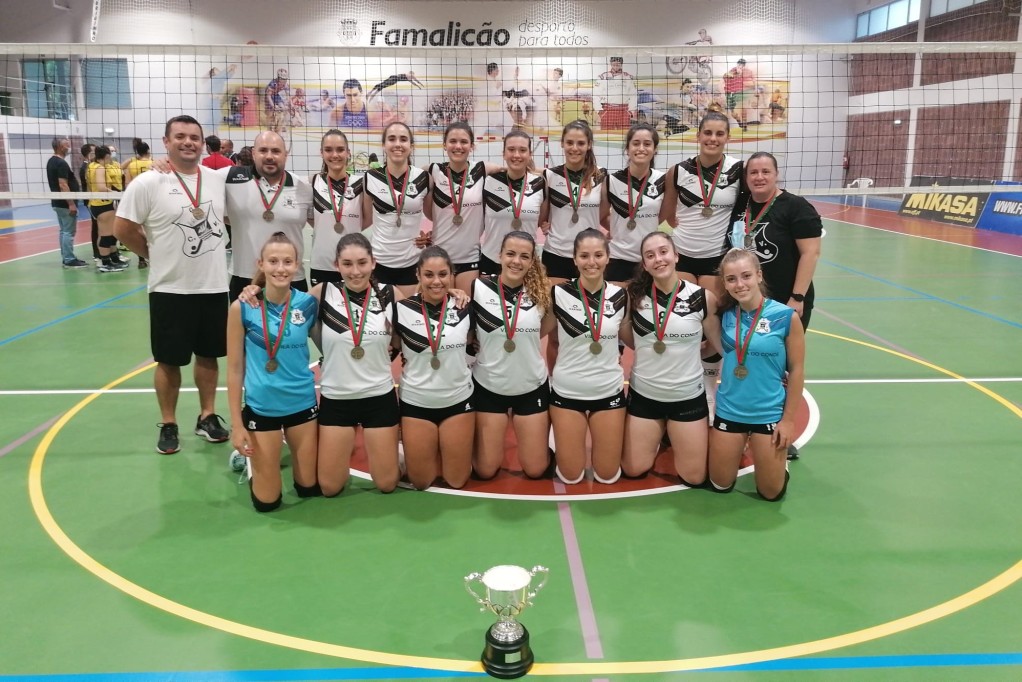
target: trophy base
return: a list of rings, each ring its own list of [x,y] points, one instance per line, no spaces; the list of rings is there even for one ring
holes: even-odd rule
[[[534,656],[530,648],[528,631],[522,625],[523,635],[519,638],[510,642],[502,642],[492,636],[491,631],[487,630],[485,641],[486,645],[481,658],[481,662],[486,673],[491,676],[500,679],[514,679],[524,676],[531,668],[534,662]]]

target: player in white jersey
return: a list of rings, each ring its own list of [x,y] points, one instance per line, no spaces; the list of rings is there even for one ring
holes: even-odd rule
[[[228,167],[219,171],[226,174],[226,208],[232,228],[232,247],[230,294],[233,300],[252,280],[261,247],[274,232],[283,231],[299,249],[299,268],[292,286],[300,291],[308,291],[302,259],[303,232],[312,200],[311,186],[307,180],[293,175],[286,170],[287,145],[279,133],[268,131],[257,134],[253,147],[253,167],[241,166]]]
[[[415,267],[421,247],[416,242],[422,243],[426,236],[421,229],[424,203],[428,193],[429,173],[410,164],[415,139],[405,123],[394,122],[384,130],[382,138],[386,160],[383,168],[370,170],[365,176],[365,190],[363,196],[363,228],[373,227],[371,242],[377,259],[376,277],[382,283],[394,285],[402,298],[414,293],[416,284]]]
[[[511,413],[517,444],[519,461],[525,474],[533,478],[542,477],[549,466],[548,372],[540,350],[540,339],[554,329],[555,321],[550,313],[550,288],[543,266],[535,257],[535,241],[529,233],[514,230],[504,238],[500,251],[501,271],[498,277],[483,277],[474,281],[472,289],[472,310],[479,349],[473,374],[476,386],[472,404],[476,411],[476,449],[474,467],[477,474],[485,480],[496,475],[504,459],[508,414]]]
[[[506,169],[485,178],[483,194],[485,206],[485,225],[480,248],[480,274],[494,276],[501,272],[502,243],[506,235],[513,231],[523,231],[534,236],[538,225],[546,221],[544,198],[544,183],[543,176],[530,170],[533,166],[531,150],[532,140],[528,134],[520,130],[515,130],[505,136],[503,143],[503,158]]]
[[[454,266],[449,255],[441,247],[431,246],[423,250],[416,268],[419,280],[419,293],[396,302],[393,321],[395,347],[402,351],[404,362],[400,384],[401,428],[407,474],[413,486],[421,490],[430,487],[437,478],[437,462],[439,457],[444,481],[453,488],[463,488],[471,473],[475,417],[471,403],[473,388],[472,376],[467,363],[467,347],[475,340],[469,308],[459,309],[450,291],[454,282]]]
[[[643,272],[629,284],[630,325],[622,326],[621,335],[626,344],[636,349],[629,386],[628,409],[622,465],[625,474],[631,477],[644,475],[654,464],[665,427],[673,450],[676,470],[685,485],[697,488],[705,483],[707,472],[708,412],[704,389],[700,347],[704,333],[714,350],[720,352],[719,322],[715,321],[716,303],[713,293],[678,278],[675,268],[677,256],[670,236],[658,231],[645,236],[641,246]]]
[[[330,129],[321,138],[321,154],[323,165],[319,174],[312,176],[313,239],[311,253],[310,281],[313,286],[326,281],[341,283],[341,277],[336,267],[337,245],[342,235],[362,232],[362,195],[365,179],[361,176],[350,176],[346,170],[350,159],[350,146],[346,135],[340,130]]]
[[[608,484],[615,482],[620,475],[625,415],[624,375],[619,360],[618,347],[619,329],[627,323],[627,296],[625,290],[604,280],[604,274],[609,258],[609,246],[606,236],[598,230],[589,228],[576,235],[574,246],[574,260],[580,272],[580,278],[553,286],[552,297],[553,313],[557,323],[558,350],[551,378],[550,413],[556,445],[557,476],[566,484],[580,483],[585,474],[587,432],[591,435],[593,472],[596,482]]]
[[[151,262],[148,278],[152,353],[157,365],[154,381],[162,418],[157,451],[169,455],[180,449],[176,410],[181,382],[181,369],[195,354],[194,379],[199,395],[200,412],[195,432],[212,442],[226,442],[230,437],[214,407],[218,374],[218,358],[226,355],[227,287],[224,216],[224,177],[199,165],[204,143],[201,125],[191,116],[181,115],[168,120],[163,141],[175,173],[144,173],[131,183],[118,208],[114,229],[116,237],[135,253]]]
[[[578,277],[573,251],[575,237],[583,230],[600,226],[600,208],[606,171],[598,166],[594,151],[593,132],[586,122],[580,119],[569,123],[562,129],[561,144],[565,159],[565,164],[544,170],[548,220],[539,225],[546,236],[542,257],[542,261],[552,284],[558,284]]]
[[[638,124],[631,127],[626,135],[625,148],[629,163],[626,168],[608,175],[605,184],[601,208],[601,223],[608,226],[610,237],[610,261],[606,274],[607,279],[621,286],[635,275],[641,260],[639,245],[644,237],[659,228],[659,214],[665,191],[665,173],[652,167],[659,143],[659,136],[654,127],[647,124]]]

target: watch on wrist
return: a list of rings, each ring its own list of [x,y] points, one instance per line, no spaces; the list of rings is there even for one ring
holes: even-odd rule
[[[800,303],[804,302],[805,296],[804,294],[800,294],[794,293],[789,297],[793,300]]]

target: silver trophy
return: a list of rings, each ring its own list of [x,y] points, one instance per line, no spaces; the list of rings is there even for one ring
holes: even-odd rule
[[[485,610],[489,610],[500,619],[488,629],[485,637],[486,643],[481,659],[485,671],[491,676],[503,679],[513,679],[525,675],[532,666],[534,659],[529,642],[529,634],[526,628],[517,620],[517,616],[528,606],[533,606],[531,601],[548,580],[549,569],[542,566],[534,566],[531,570],[511,565],[502,565],[491,568],[484,573],[472,573],[464,578],[467,590]],[[483,596],[474,591],[472,585],[478,582],[486,589]],[[533,587],[532,582],[537,574],[542,574],[542,580]]]

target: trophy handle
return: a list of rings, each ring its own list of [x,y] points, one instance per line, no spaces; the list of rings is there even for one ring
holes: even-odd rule
[[[538,574],[543,574],[541,582],[528,592],[526,599],[527,598],[529,605],[532,605],[531,601],[536,595],[545,585],[549,576],[549,568],[538,565],[531,568],[530,575],[534,577]]]
[[[485,599],[477,594],[472,588],[471,584],[474,582],[481,582],[483,574],[478,572],[475,572],[465,576],[464,581],[465,587],[468,593],[482,606],[481,611],[485,611],[489,607],[489,602]]]

